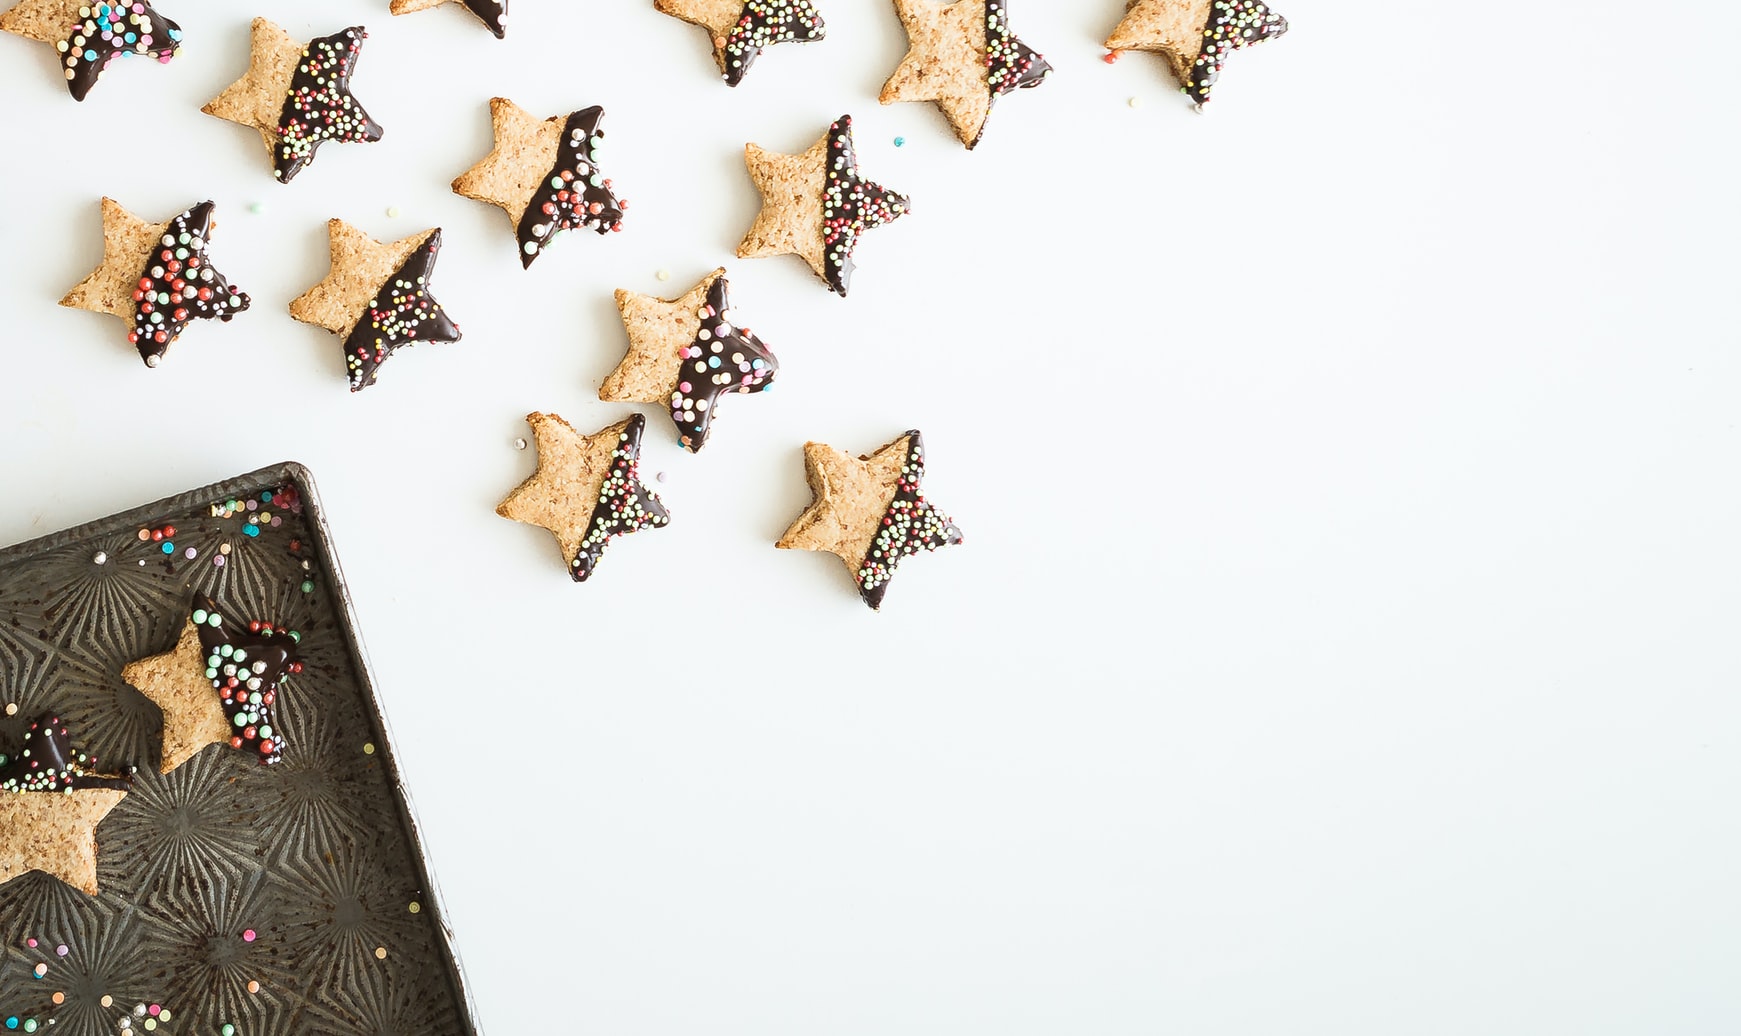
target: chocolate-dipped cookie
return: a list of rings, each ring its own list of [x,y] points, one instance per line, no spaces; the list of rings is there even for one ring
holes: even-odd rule
[[[442,241],[439,227],[387,244],[380,243],[339,218],[329,221],[330,272],[320,283],[288,304],[293,319],[323,327],[340,337],[350,389],[354,393],[375,383],[381,365],[399,348],[421,342],[453,343],[462,338],[459,329],[432,294],[429,284]]]
[[[183,35],[177,23],[157,12],[149,0],[130,0],[124,3],[89,0],[22,0],[0,16],[0,30],[42,42],[55,49],[72,98],[82,101],[116,58],[144,56],[165,64],[177,54]]]
[[[910,211],[909,199],[860,176],[849,116],[842,116],[801,156],[767,151],[752,143],[746,146],[746,166],[762,197],[761,211],[736,251],[740,259],[789,254],[800,255],[831,290],[842,296],[848,295],[858,241],[866,230],[893,222]]]
[[[61,305],[115,316],[131,324],[128,339],[148,367],[156,367],[174,342],[192,320],[215,318],[226,323],[250,306],[250,297],[230,284],[209,259],[208,248],[215,223],[213,202],[203,202],[162,223],[149,224],[138,219],[117,202],[106,197],[101,200],[105,256],[101,265],[59,301]]]
[[[765,48],[781,43],[821,41],[825,35],[825,25],[812,0],[655,0],[656,10],[707,29],[716,61],[727,85],[737,87]]]
[[[777,544],[778,548],[830,552],[841,558],[851,572],[866,605],[878,611],[898,565],[906,556],[963,543],[963,535],[949,518],[930,504],[921,493],[926,454],[920,432],[912,430],[867,456],[856,458],[827,445],[813,442],[804,445],[807,479],[815,499],[811,506],[794,522]]]
[[[1012,33],[1008,19],[1009,0],[893,0],[909,39],[909,52],[883,88],[879,101],[884,104],[906,101],[935,101],[966,148],[973,149],[981,138],[995,100],[1008,93],[1040,85],[1052,72],[1044,58]]]
[[[373,120],[351,92],[351,80],[366,32],[358,25],[301,44],[264,17],[253,20],[250,66],[247,73],[201,109],[205,113],[258,130],[273,161],[273,174],[280,183],[288,183],[311,162],[320,146],[327,142],[370,143],[382,140],[383,128]]]
[[[1289,27],[1285,19],[1258,0],[1129,0],[1127,13],[1104,45],[1115,54],[1125,50],[1155,51],[1166,57],[1184,93],[1200,106],[1207,103],[1226,59],[1234,51],[1284,34]]]
[[[522,268],[528,268],[558,235],[567,230],[590,229],[602,235],[621,230],[626,203],[615,195],[612,181],[603,174],[598,161],[604,143],[603,108],[596,106],[540,121],[505,97],[490,101],[495,144],[490,154],[451,183],[454,193],[503,208],[514,225]]]

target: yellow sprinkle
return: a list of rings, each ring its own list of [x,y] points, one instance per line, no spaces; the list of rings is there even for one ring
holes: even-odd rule
[[[387,956],[387,952],[386,947],[382,946],[375,949],[375,955],[377,959],[385,959]]]
[[[364,754],[371,755],[375,753],[375,746],[371,743],[365,743],[363,750]]]
[[[421,908],[418,902],[414,901],[410,903],[408,908],[410,913],[415,914],[419,913]]]
[[[113,1003],[113,998],[109,995],[104,995],[100,1001],[100,1005],[105,1008],[111,1007]]]

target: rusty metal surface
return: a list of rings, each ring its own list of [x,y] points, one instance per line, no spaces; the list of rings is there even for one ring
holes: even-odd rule
[[[0,1033],[35,1029],[58,1036],[132,1032],[217,1034],[231,1024],[237,1036],[289,1034],[476,1034],[475,1025],[403,788],[308,471],[286,463],[0,551],[0,753],[14,748],[31,717],[57,712],[104,770],[137,765],[134,789],[97,829],[99,896],[87,896],[37,871],[0,885]],[[231,615],[298,630],[304,671],[284,682],[276,711],[287,742],[284,763],[268,768],[226,745],[213,745],[167,775],[157,774],[161,717],[155,705],[120,678],[123,665],[173,646],[196,590],[213,596]],[[174,525],[173,552],[139,532]],[[168,1009],[169,1019],[132,1016],[137,1004]]]

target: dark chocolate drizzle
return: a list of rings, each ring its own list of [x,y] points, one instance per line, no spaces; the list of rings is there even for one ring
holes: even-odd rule
[[[728,393],[750,394],[768,390],[778,372],[778,361],[765,344],[746,328],[735,326],[730,319],[728,280],[722,274],[711,285],[705,306],[699,313],[701,324],[694,342],[683,352],[670,407],[682,445],[693,452],[699,451],[706,441],[719,398]]]
[[[825,36],[825,25],[812,0],[747,0],[739,19],[720,50],[727,85],[738,86],[764,48],[780,43],[821,41]]]
[[[873,609],[879,609],[899,562],[907,556],[963,542],[963,535],[950,519],[925,500],[920,492],[924,471],[924,450],[921,432],[913,430],[907,432],[907,462],[899,479],[896,492],[856,576],[863,600]]]
[[[596,159],[605,136],[600,126],[604,109],[595,106],[568,115],[558,149],[556,161],[522,215],[517,229],[523,268],[527,268],[561,231],[590,227],[601,235],[620,230],[626,204],[615,197],[610,179],[604,177]]]
[[[89,14],[75,25],[58,50],[71,94],[75,100],[82,101],[112,61],[118,57],[148,56],[165,62],[177,53],[183,35],[178,24],[154,11],[149,0],[135,0],[127,4],[101,2],[89,4]],[[138,13],[132,9],[135,5],[143,7]]]
[[[508,0],[464,0],[465,6],[484,23],[495,36],[499,39],[504,38],[508,11]]]
[[[204,675],[210,680],[231,725],[230,747],[255,755],[263,766],[280,763],[285,745],[282,733],[273,724],[273,711],[281,679],[300,670],[294,634],[260,622],[243,623],[225,616],[210,598],[196,595],[192,615],[205,658]]]
[[[51,714],[38,718],[24,734],[23,743],[15,756],[0,755],[0,793],[62,792],[101,789],[126,791],[131,788],[132,776],[111,776],[91,772],[97,760],[72,749],[70,735],[58,717]]]
[[[1250,0],[1215,0],[1205,27],[1202,46],[1184,90],[1199,106],[1206,103],[1227,57],[1230,52],[1282,35],[1288,30],[1288,23],[1282,16],[1271,11],[1267,4]]]
[[[213,222],[214,203],[208,200],[177,216],[154,245],[133,295],[135,303],[134,329],[129,335],[147,366],[154,367],[191,320],[216,318],[226,322],[250,306],[250,297],[234,287],[210,264],[206,254]]]
[[[612,467],[600,488],[600,498],[591,515],[588,535],[575,558],[571,560],[571,574],[576,582],[584,582],[590,577],[609,542],[614,537],[668,524],[669,514],[657,497],[641,483],[637,469],[646,419],[637,413],[629,418],[612,459]]]
[[[441,230],[435,228],[392,276],[383,283],[342,344],[350,387],[353,393],[374,384],[381,364],[399,347],[422,341],[454,343],[461,339],[460,330],[430,293],[428,285],[441,244]]]
[[[823,202],[824,212],[825,279],[832,290],[843,297],[847,295],[854,266],[853,256],[859,236],[866,230],[892,222],[910,211],[908,198],[860,177],[851,128],[851,116],[845,115],[831,125],[828,135],[828,152]]]
[[[286,184],[312,159],[319,146],[329,140],[350,143],[379,141],[384,131],[352,96],[350,82],[363,39],[368,35],[360,25],[309,42],[295,72],[281,111],[278,128],[279,142],[274,151],[274,176]]]

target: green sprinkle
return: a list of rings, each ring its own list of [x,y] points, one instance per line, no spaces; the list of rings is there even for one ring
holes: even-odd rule
[[[301,585],[301,591],[306,594],[312,592],[314,585],[311,580],[305,580]]]
[[[192,621],[197,625],[206,623],[208,613],[202,609],[196,609],[192,614]]]

